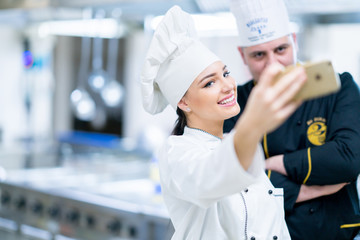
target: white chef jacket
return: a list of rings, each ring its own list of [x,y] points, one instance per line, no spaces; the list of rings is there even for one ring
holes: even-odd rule
[[[232,240],[253,239],[257,240],[274,239],[291,239],[284,219],[283,200],[283,191],[272,186],[264,171],[264,157],[260,144],[258,147],[252,164],[247,171],[243,169],[236,156],[233,141],[234,132],[229,133],[223,140],[199,130],[186,127],[182,136],[170,136],[159,154],[159,165],[163,197],[175,230],[172,240],[183,240],[188,239],[201,240]]]

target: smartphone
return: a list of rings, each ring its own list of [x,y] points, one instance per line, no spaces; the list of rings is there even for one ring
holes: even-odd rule
[[[341,85],[340,79],[338,74],[334,70],[332,63],[328,59],[323,61],[315,62],[309,62],[302,64],[297,64],[297,66],[302,65],[305,69],[307,76],[307,80],[305,84],[295,96],[294,99],[297,100],[308,100],[328,95],[336,92],[340,89]],[[279,77],[296,67],[292,65],[285,68],[283,72],[279,74]]]

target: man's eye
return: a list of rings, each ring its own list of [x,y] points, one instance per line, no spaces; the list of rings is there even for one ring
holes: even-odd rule
[[[286,49],[286,47],[279,47],[278,49],[277,47],[277,52],[280,53],[284,52]]]
[[[228,77],[230,75],[230,71],[227,71],[223,73],[223,77]]]
[[[253,54],[254,59],[255,58],[259,58],[263,57],[264,54],[261,52]]]

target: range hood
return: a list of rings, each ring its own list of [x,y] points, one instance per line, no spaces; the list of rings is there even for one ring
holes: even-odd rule
[[[170,6],[176,4],[182,7],[185,7],[187,11],[194,12],[203,12],[207,13],[212,12],[227,11],[229,8],[229,4],[230,0],[0,0],[0,9],[29,9],[49,7],[72,8],[95,7],[123,7],[128,9],[133,8],[140,12],[145,12],[158,9],[165,10]],[[353,12],[359,12],[360,8],[360,2],[356,0],[284,0],[290,12],[297,14],[307,14],[311,13],[318,14],[344,13]]]
[[[20,26],[28,23],[32,23],[41,21],[60,20],[81,19],[82,15],[82,10],[85,8],[91,8],[96,9],[101,8],[108,12],[110,12],[115,9],[121,9],[122,15],[122,20],[134,22],[143,22],[144,18],[150,15],[154,16],[158,15],[162,15],[172,6],[176,4],[182,7],[186,11],[193,13],[197,13],[202,12],[195,0],[0,0],[0,24],[8,24]]]
[[[49,6],[50,2],[50,0],[4,0],[0,1],[0,9],[17,9],[24,8],[28,9],[33,8],[38,8],[45,7]]]
[[[193,13],[211,13],[229,11],[229,0],[0,0],[0,23],[19,25],[26,24],[30,22],[46,21],[51,20],[78,19],[82,17],[81,10],[86,7],[101,8],[110,11],[117,7],[122,10],[122,19],[126,21],[142,22],[145,17],[150,15],[154,16],[163,14],[172,6],[176,4],[180,6],[186,11]],[[360,22],[360,0],[355,0],[284,0],[292,18],[296,18],[300,17],[302,21],[311,23],[315,22],[320,23],[347,23]]]

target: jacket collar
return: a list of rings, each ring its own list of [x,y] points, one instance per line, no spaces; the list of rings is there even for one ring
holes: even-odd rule
[[[207,132],[203,130],[195,128],[191,128],[186,126],[184,129],[184,135],[193,136],[197,138],[199,138],[203,140],[208,141],[221,142],[222,139]]]

